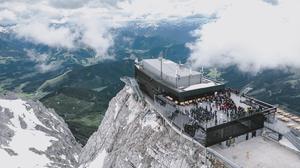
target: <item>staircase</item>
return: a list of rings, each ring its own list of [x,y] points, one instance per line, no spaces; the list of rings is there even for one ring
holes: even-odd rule
[[[285,137],[299,150],[300,150],[300,140],[296,135],[291,132],[286,133],[284,136]]]
[[[124,82],[127,85],[131,87],[136,95],[138,96],[139,100],[143,102],[144,101],[144,97],[142,91],[141,91],[137,82],[136,79],[129,77],[126,76],[119,79]]]

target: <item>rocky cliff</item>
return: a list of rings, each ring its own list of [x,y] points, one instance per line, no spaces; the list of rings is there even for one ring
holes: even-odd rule
[[[53,110],[46,109],[40,102],[36,102],[29,100],[25,100],[18,98],[12,94],[0,96],[0,162],[3,167],[10,168],[29,168],[52,167],[50,168],[60,167],[69,168],[78,167],[78,158],[81,148],[75,140],[67,125],[65,123],[62,118],[57,115]]]
[[[39,102],[20,99],[13,95],[0,96],[0,164],[10,168],[32,168],[49,167],[53,168],[57,167],[70,168],[74,167],[85,168],[146,168],[150,167],[157,168],[185,168],[204,167],[204,149],[181,136],[175,131],[154,111],[150,108],[149,104],[145,104],[136,100],[133,92],[130,88],[126,86],[111,100],[103,121],[96,132],[92,135],[83,149],[78,145],[69,129],[62,119],[52,110],[47,109]],[[214,160],[206,161],[213,167],[218,167],[218,161]]]
[[[171,129],[169,125],[165,124],[158,114],[150,110],[148,105],[144,105],[136,101],[130,88],[125,87],[111,101],[105,116],[97,132],[93,134],[84,148],[79,158],[80,168],[107,168],[111,167],[118,168],[130,168],[134,167],[138,168],[159,167],[181,168],[188,167],[203,167],[203,151],[200,147],[189,141],[188,141]]]

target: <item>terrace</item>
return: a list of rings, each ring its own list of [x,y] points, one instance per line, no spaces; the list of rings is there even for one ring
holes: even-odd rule
[[[214,95],[202,97],[181,102],[174,100],[169,96],[160,95],[156,96],[156,101],[161,107],[165,107],[173,119],[179,121],[176,123],[183,123],[179,125],[189,123],[195,123],[199,124],[203,128],[207,128],[211,127],[239,119],[245,117],[250,116],[256,113],[262,112],[266,107],[259,105],[245,97],[237,94],[230,91],[226,91],[225,93],[218,93]]]
[[[212,80],[207,78],[201,73],[190,69],[181,64],[177,64],[171,61],[162,58],[158,59],[147,59],[136,63],[135,68],[135,77],[141,90],[153,100],[156,110],[166,119],[185,134],[187,134],[194,139],[206,146],[209,146],[251,132],[255,136],[257,129],[263,128],[265,120],[271,121],[273,115],[267,115],[275,112],[276,108],[269,104],[244,95],[240,96],[238,92],[230,89],[226,89],[224,83]]]
[[[177,101],[167,95],[156,95],[154,99],[156,106],[166,118],[170,120],[174,125],[200,142],[205,143],[207,136],[215,136],[220,133],[221,128],[228,135],[217,135],[216,139],[223,139],[232,135],[233,136],[263,127],[264,118],[263,113],[275,107],[264,105],[257,101],[246,96],[240,96],[237,92],[230,90],[226,90],[226,91],[207,96],[200,97],[182,102]],[[207,132],[212,132],[211,135]]]

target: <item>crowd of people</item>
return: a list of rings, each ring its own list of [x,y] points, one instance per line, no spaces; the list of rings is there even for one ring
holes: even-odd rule
[[[225,90],[221,92],[216,92],[213,94],[208,95],[192,99],[193,100],[185,101],[182,106],[180,103],[175,103],[175,101],[170,98],[163,100],[157,97],[156,101],[162,106],[166,106],[167,102],[174,102],[170,104],[177,109],[171,116],[171,118],[175,119],[178,113],[182,113],[182,115],[188,116],[192,123],[195,123],[204,126],[212,126],[217,125],[231,121],[245,116],[250,115],[254,112],[262,111],[262,107],[248,99],[239,99],[238,91],[229,90]]]
[[[214,123],[214,125],[220,124],[228,121],[242,117],[254,111],[255,110],[250,107],[245,108],[237,105],[236,104],[232,99],[231,96],[232,91],[230,90],[226,90],[222,92],[216,92],[212,95],[206,96],[192,100],[190,104],[183,107],[179,110],[181,111],[187,115],[189,115],[191,119],[193,119],[197,122],[203,123],[201,122],[209,123],[209,121],[213,121],[210,123]]]

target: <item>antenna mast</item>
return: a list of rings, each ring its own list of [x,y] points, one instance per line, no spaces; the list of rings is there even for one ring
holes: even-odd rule
[[[160,52],[159,59],[160,59],[161,67],[161,73],[160,76],[162,80],[163,78],[163,56],[162,52]]]
[[[192,71],[191,67],[189,67],[189,87],[191,84],[191,77]]]
[[[204,75],[204,70],[202,65],[201,70],[200,83],[202,83],[202,79]]]
[[[175,74],[176,72],[175,76],[177,77],[175,77],[176,81],[176,89],[178,86],[178,73],[177,68]]]

